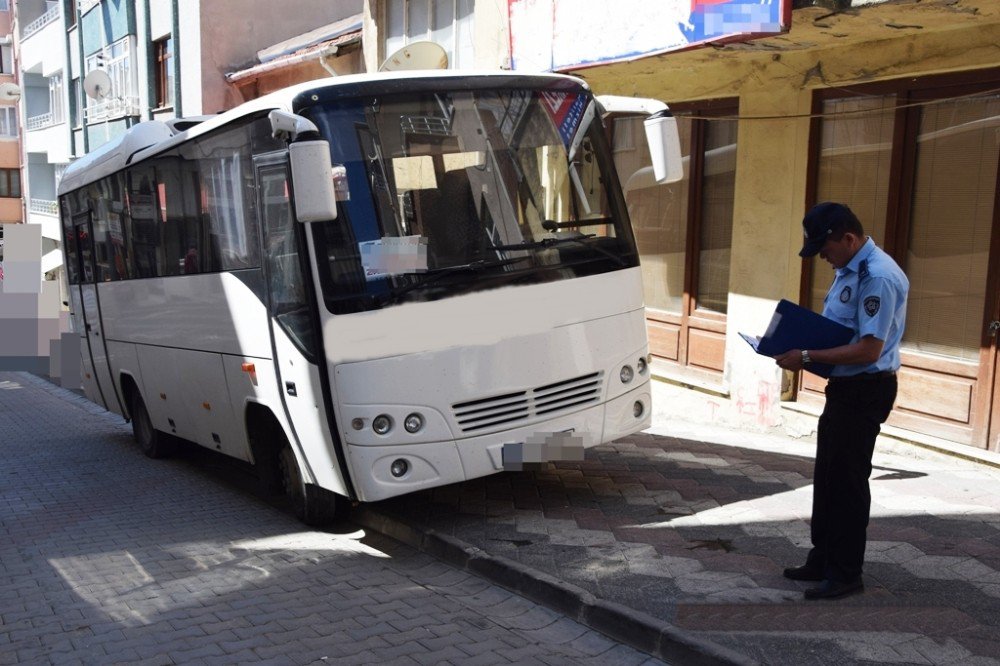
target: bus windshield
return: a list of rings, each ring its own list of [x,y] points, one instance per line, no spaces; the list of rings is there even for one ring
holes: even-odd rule
[[[343,313],[380,308],[404,302],[438,299],[477,290],[566,279],[637,266],[638,257],[619,190],[606,184],[617,183],[602,127],[590,94],[580,89],[493,88],[478,90],[410,92],[324,100],[305,112],[330,142],[339,207],[338,220],[313,226],[325,300],[332,313]]]

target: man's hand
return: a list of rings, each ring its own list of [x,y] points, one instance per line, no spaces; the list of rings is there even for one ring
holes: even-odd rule
[[[801,350],[797,349],[792,349],[774,357],[777,365],[783,369],[791,371],[797,371],[802,369],[803,367],[801,355]]]

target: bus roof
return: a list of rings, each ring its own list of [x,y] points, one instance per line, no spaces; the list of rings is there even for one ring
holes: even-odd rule
[[[539,83],[557,81],[572,82],[586,88],[587,84],[583,80],[565,75],[548,73],[528,74],[500,71],[427,70],[348,75],[308,81],[273,92],[191,125],[182,119],[165,122],[155,120],[138,123],[121,135],[75,161],[66,168],[58,188],[59,195],[73,191],[123,169],[127,166],[145,159],[246,116],[273,109],[292,111],[292,103],[301,93],[342,87],[351,89],[351,96],[365,94],[367,85],[382,89],[387,82],[400,81],[399,92],[406,92],[406,80],[439,80],[445,85],[450,81],[460,81],[466,84],[492,79],[506,79],[505,83],[534,80]]]

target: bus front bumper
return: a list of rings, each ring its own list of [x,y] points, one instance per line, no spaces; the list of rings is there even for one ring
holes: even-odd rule
[[[570,414],[564,415],[546,422],[482,436],[439,442],[384,446],[348,445],[356,488],[362,501],[376,501],[420,490],[477,478],[504,470],[504,446],[508,451],[507,469],[517,469],[516,462],[510,459],[511,450],[539,450],[531,447],[530,442],[549,441],[569,442],[570,447],[579,444],[586,448],[609,442],[648,428],[651,423],[651,389],[648,381],[613,400]],[[637,404],[641,406],[641,413],[637,416]],[[538,462],[526,457],[523,462]]]

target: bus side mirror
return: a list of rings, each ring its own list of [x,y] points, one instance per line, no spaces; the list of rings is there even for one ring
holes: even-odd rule
[[[644,126],[652,162],[653,169],[656,182],[662,184],[677,182],[683,179],[684,173],[679,136],[676,119],[665,109],[652,115],[644,121]]]
[[[297,221],[304,223],[333,220],[337,218],[337,210],[333,168],[330,158],[330,149],[327,141],[321,139],[294,141],[289,146],[289,156],[294,194],[294,203]]]
[[[676,120],[672,115],[665,103],[654,99],[607,95],[596,96],[603,118],[617,116],[649,114],[644,121],[644,125],[653,168],[655,181],[660,184],[677,182],[683,178],[683,163]]]

